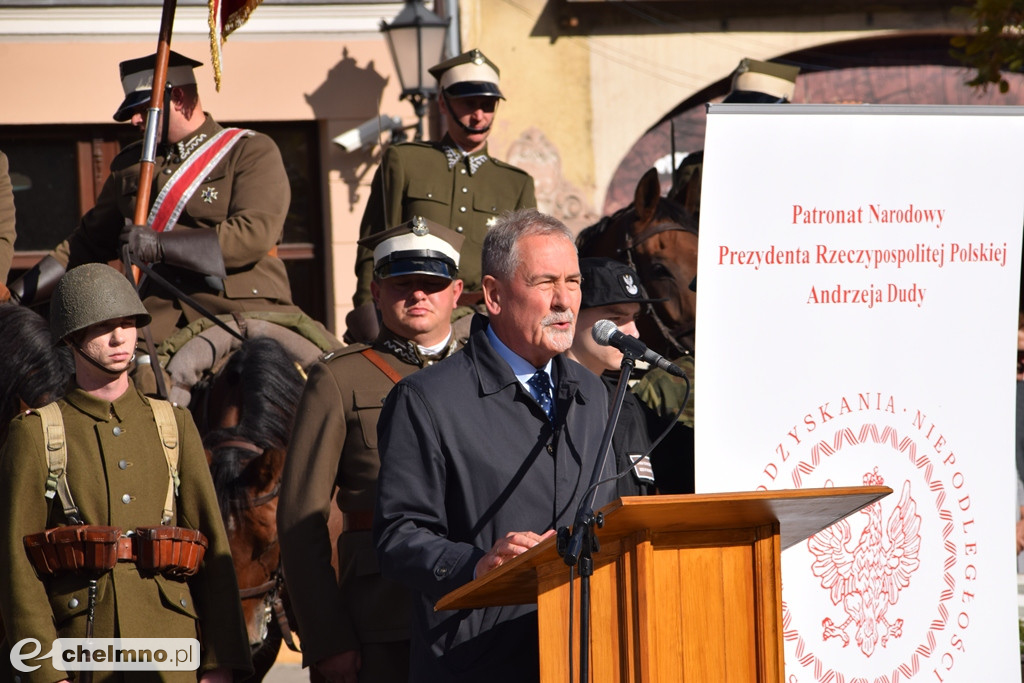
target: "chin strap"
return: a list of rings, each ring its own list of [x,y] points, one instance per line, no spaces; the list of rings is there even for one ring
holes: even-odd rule
[[[453,113],[451,118],[453,119],[457,126],[466,132],[472,134],[480,134],[488,132],[491,128],[491,125],[481,128],[472,128],[462,123]],[[442,97],[443,97],[447,108],[449,112],[453,112],[449,97],[446,92],[442,91]]]
[[[77,343],[69,342],[70,345],[75,352],[85,360],[98,369],[109,375],[114,376],[121,374],[125,370],[113,370],[104,366],[87,354],[85,352]]]

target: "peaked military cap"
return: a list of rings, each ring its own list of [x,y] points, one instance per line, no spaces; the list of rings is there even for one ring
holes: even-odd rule
[[[791,101],[795,90],[795,82],[800,71],[799,67],[767,61],[761,61],[744,58],[733,73],[732,90],[723,101],[730,103],[778,103]]]
[[[156,53],[147,56],[120,62],[120,76],[125,98],[118,108],[113,117],[115,121],[123,122],[128,120],[132,109],[150,100],[156,60]],[[192,69],[202,65],[202,63],[170,50],[168,61],[166,82],[168,86],[179,86],[197,83]]]
[[[374,277],[379,279],[412,274],[421,274],[455,280],[458,276],[459,256],[464,237],[460,234],[426,218],[415,216],[408,221],[390,229],[359,240],[358,245],[373,249]]]
[[[429,71],[438,81],[439,89],[451,97],[487,96],[505,99],[500,89],[500,72],[497,66],[492,62],[478,49],[474,49],[430,67]]]
[[[605,257],[586,257],[579,260],[582,279],[581,290],[581,310],[584,309],[623,303],[634,303],[643,304],[663,301],[667,299],[656,299],[648,298],[635,271],[624,263]]]

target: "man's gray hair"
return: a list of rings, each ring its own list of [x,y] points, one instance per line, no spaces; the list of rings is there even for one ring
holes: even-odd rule
[[[482,252],[482,276],[490,275],[501,281],[507,282],[512,279],[521,261],[521,256],[518,245],[523,238],[535,235],[551,235],[562,236],[575,247],[574,237],[569,229],[558,219],[531,208],[505,212],[488,231],[484,240]]]

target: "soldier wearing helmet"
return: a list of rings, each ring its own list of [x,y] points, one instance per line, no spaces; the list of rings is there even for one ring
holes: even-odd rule
[[[462,235],[421,217],[359,242],[373,253],[374,270],[371,291],[381,319],[381,332],[371,345],[355,344],[326,355],[310,369],[285,463],[278,509],[278,530],[289,597],[302,635],[303,663],[328,681],[406,682],[409,676],[409,628],[410,598],[405,587],[379,576],[371,529],[380,463],[377,450],[377,422],[385,398],[397,381],[452,354],[460,345],[451,332],[451,316],[462,288],[459,272]],[[339,536],[329,530],[328,517],[336,518],[343,516]],[[339,565],[337,576],[330,562],[336,556]]]
[[[127,373],[135,348],[137,326],[149,323],[150,316],[126,277],[106,264],[88,264],[69,270],[58,283],[51,305],[51,331],[55,341],[73,349],[75,377],[63,399],[13,419],[0,454],[0,562],[0,613],[7,628],[6,648],[27,638],[38,640],[45,654],[57,638],[196,638],[201,644],[197,671],[161,671],[163,680],[230,681],[235,672],[251,672],[251,661],[230,551],[199,433],[187,411],[138,393]],[[114,528],[117,560],[105,567],[42,563],[29,552],[26,537],[37,538],[45,533],[105,533]],[[206,546],[202,561],[188,568],[191,574],[148,568],[136,544],[143,528],[175,532]],[[38,668],[21,676],[26,680],[55,681],[68,677],[46,657],[26,662]],[[94,680],[121,680],[124,673],[96,671]],[[53,452],[63,453],[62,467],[53,467]]]
[[[440,142],[411,142],[394,145],[387,149],[373,180],[371,193],[360,227],[360,234],[363,239],[418,215],[450,228],[465,238],[461,251],[460,275],[465,284],[463,303],[472,305],[482,300],[480,259],[484,235],[500,214],[506,211],[537,206],[533,180],[528,173],[492,157],[486,145],[502,95],[499,68],[479,50],[473,49],[436,65],[429,72],[438,80],[439,106],[447,132]],[[374,336],[357,333],[359,320],[373,320],[370,287],[374,266],[371,250],[359,249],[356,262],[357,288],[352,302],[356,307],[349,319],[349,339],[365,342]]]

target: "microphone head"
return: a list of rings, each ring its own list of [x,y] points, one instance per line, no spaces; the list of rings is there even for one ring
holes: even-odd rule
[[[592,337],[599,345],[606,346],[610,345],[612,335],[618,328],[611,320],[603,319],[596,322],[592,328]]]

